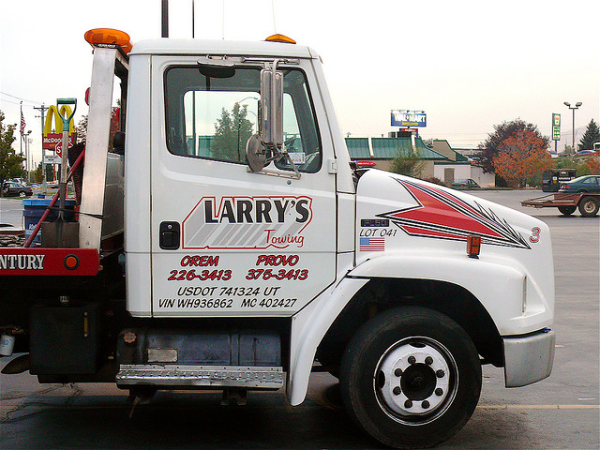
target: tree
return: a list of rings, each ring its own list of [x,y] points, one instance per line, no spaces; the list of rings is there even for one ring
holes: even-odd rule
[[[586,161],[586,165],[588,169],[590,174],[600,175],[600,156],[595,156],[590,158]]]
[[[31,178],[32,176],[32,181],[36,183],[41,183],[43,180],[43,174],[42,163],[40,162],[35,170],[30,173]]]
[[[81,119],[75,128],[75,132],[77,136],[77,140],[80,142],[86,142],[87,134],[88,119],[88,115],[83,115]]]
[[[390,167],[390,172],[404,175],[414,177],[418,177],[421,173],[424,166],[424,162],[420,159],[418,155],[412,152],[406,154],[400,149],[397,157],[392,160]]]
[[[536,125],[526,122],[520,119],[507,122],[506,121],[499,125],[494,126],[495,132],[488,135],[487,140],[477,146],[480,151],[479,155],[480,163],[483,168],[485,173],[489,173],[494,171],[494,160],[501,150],[502,143],[507,139],[514,136],[518,133],[524,131],[534,133],[538,138],[542,140],[544,149],[548,147],[549,138],[541,135]]]
[[[516,187],[530,179],[539,175],[545,170],[553,166],[551,156],[546,152],[547,143],[544,139],[538,136],[535,132],[526,130],[520,130],[513,135],[503,140],[498,147],[498,152],[493,160],[493,166],[496,173],[507,181],[511,186]]]
[[[221,117],[215,125],[216,129],[214,139],[211,145],[211,150],[215,158],[220,160],[241,162],[245,160],[245,155],[246,143],[252,134],[253,123],[246,119],[247,113],[247,104],[240,107],[239,103],[235,103],[230,114],[224,107],[222,110]]]
[[[17,155],[12,147],[12,143],[16,140],[14,133],[16,128],[16,124],[13,124],[5,126],[3,122],[5,118],[4,112],[0,111],[0,185],[1,187],[6,180],[16,177],[20,177],[24,176],[24,170],[21,166],[21,164],[25,159],[23,156]]]
[[[593,144],[599,142],[600,142],[600,129],[593,119],[591,119],[590,123],[589,123],[585,132],[580,141],[579,146],[579,150],[586,150],[593,149]]]

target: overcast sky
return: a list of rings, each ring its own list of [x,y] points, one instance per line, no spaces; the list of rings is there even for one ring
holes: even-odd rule
[[[395,109],[426,110],[428,126],[420,131],[423,137],[445,139],[454,147],[475,147],[486,138],[496,124],[518,118],[536,124],[544,135],[551,135],[551,113],[561,113],[563,138],[558,148],[571,143],[572,113],[562,102],[584,103],[576,114],[576,128],[584,129],[591,119],[599,122],[600,72],[600,2],[596,0],[527,0],[381,1],[195,0],[195,39],[261,40],[276,31],[290,36],[300,44],[314,48],[322,57],[329,87],[343,133],[355,136],[379,136],[393,130],[390,124],[390,110]],[[75,122],[88,111],[82,99],[91,79],[92,51],[82,36],[88,29],[101,27],[116,28],[128,32],[134,42],[161,36],[161,0],[60,0],[0,0],[0,108],[6,115],[5,125],[19,122],[19,104],[22,100],[27,129],[32,131],[34,160],[41,160],[41,123],[34,106],[54,104],[59,97],[77,97],[80,105]],[[170,0],[170,37],[187,38],[192,37],[191,0]]]

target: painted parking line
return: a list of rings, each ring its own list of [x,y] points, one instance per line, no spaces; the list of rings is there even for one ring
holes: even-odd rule
[[[509,404],[505,405],[483,405],[476,407],[479,409],[524,409],[533,410],[540,409],[538,410],[559,409],[564,410],[587,409],[600,409],[600,405],[522,405]]]
[[[519,405],[512,404],[508,405],[487,405],[477,406],[477,409],[498,410],[514,410],[518,409],[535,410],[589,410],[600,409],[600,405]],[[66,405],[61,404],[57,405],[0,405],[0,411],[9,411],[17,409],[23,406],[28,409],[66,408],[64,407],[82,409],[107,408],[129,408],[132,406],[126,404],[120,405]],[[319,404],[319,406],[329,406],[327,405],[323,405]],[[310,405],[304,405],[305,407]],[[176,408],[178,406],[172,406]]]

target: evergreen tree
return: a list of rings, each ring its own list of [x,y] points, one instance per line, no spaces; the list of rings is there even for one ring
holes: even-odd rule
[[[217,121],[214,139],[211,145],[211,150],[213,157],[220,160],[241,162],[245,160],[246,143],[252,134],[253,123],[246,119],[247,113],[247,104],[240,107],[239,103],[235,103],[230,114],[225,108],[222,109],[221,116]]]
[[[579,146],[579,150],[589,150],[593,149],[593,144],[599,142],[600,142],[600,129],[594,120],[595,119],[591,119],[590,123],[589,123],[585,132],[580,141]]]
[[[16,140],[14,133],[16,128],[16,124],[12,124],[7,126],[3,124],[5,117],[4,113],[0,110],[0,186],[2,186],[5,181],[12,178],[24,176],[24,170],[21,166],[21,164],[25,159],[23,156],[17,155],[12,147],[12,143]]]

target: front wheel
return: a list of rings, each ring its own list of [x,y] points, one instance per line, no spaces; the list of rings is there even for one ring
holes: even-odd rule
[[[368,433],[383,444],[398,448],[430,447],[448,439],[464,426],[472,414],[479,399],[481,388],[481,367],[478,354],[471,340],[464,330],[447,316],[428,309],[411,307],[388,310],[367,322],[352,339],[344,353],[340,373],[341,390],[345,405],[350,415]]]

